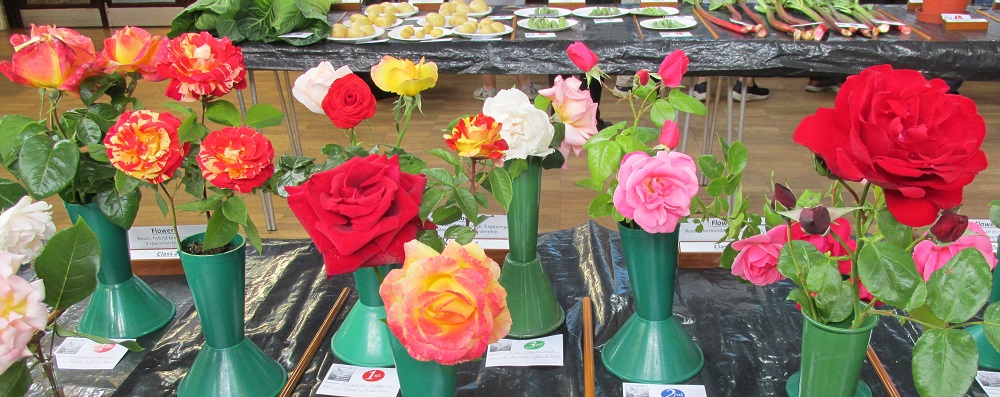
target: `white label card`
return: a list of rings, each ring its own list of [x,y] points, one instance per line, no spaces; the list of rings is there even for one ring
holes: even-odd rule
[[[967,22],[975,22],[979,23],[984,22],[989,22],[985,19],[979,18],[975,18],[969,14],[941,14],[942,19],[947,22],[960,22],[958,23]]]
[[[878,19],[872,19],[871,21],[874,23],[879,24],[883,24],[893,26],[905,26],[905,24],[900,22],[888,20]]]
[[[816,25],[820,25],[823,23],[821,22],[815,22],[811,23],[807,23],[803,24],[790,25],[793,27],[808,27]]]
[[[908,3],[913,4],[923,4],[923,0],[909,0]]]
[[[860,23],[851,23],[839,22],[835,25],[840,28],[852,28],[852,27],[860,29],[866,29],[867,25]]]
[[[527,32],[529,33],[525,33],[525,38],[530,39],[556,38],[556,34],[551,32]]]
[[[485,367],[516,366],[563,366],[563,334],[538,339],[526,340],[518,340],[502,339],[496,343],[489,345],[485,362]]]
[[[693,37],[693,34],[690,32],[660,32],[660,36],[663,37],[671,38],[684,37]]]
[[[987,371],[977,371],[976,379],[979,384],[987,394],[990,397],[1000,397],[1000,373]]]
[[[585,0],[549,0],[548,4],[585,4]]]
[[[435,42],[449,42],[453,40],[453,38],[439,38],[441,39],[428,40],[422,41],[426,43]]]
[[[397,373],[395,368],[369,368],[338,364],[334,364],[327,373],[315,394],[348,397],[395,397],[399,389],[399,382]]]
[[[177,239],[172,226],[136,226],[128,230],[129,248],[132,250],[163,249],[171,249],[176,251],[177,245]],[[179,234],[183,237],[205,232],[207,225],[182,225],[178,227]]]
[[[289,33],[278,36],[280,38],[306,38],[310,37],[314,33],[308,32],[292,32],[294,33]]]
[[[623,397],[707,397],[707,393],[705,387],[701,385],[661,385],[647,384],[623,383]]]
[[[622,18],[610,18],[606,19],[595,19],[594,22],[599,24],[608,23],[620,23],[624,22]]]
[[[730,19],[730,22],[740,25],[745,26],[755,26],[745,22],[733,19]]]
[[[343,0],[339,3],[342,4],[360,4],[361,2],[361,0]]]
[[[502,16],[490,16],[490,20],[491,19],[495,21],[502,20],[509,20],[513,19],[513,15],[504,15]]]
[[[69,337],[64,340],[55,351],[57,368],[65,370],[112,370],[129,350],[125,346],[114,344],[101,344],[85,338]]]

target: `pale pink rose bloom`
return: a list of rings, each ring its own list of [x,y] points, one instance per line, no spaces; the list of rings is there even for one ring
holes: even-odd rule
[[[318,114],[325,114],[322,105],[323,100],[327,94],[332,83],[338,79],[352,73],[347,65],[335,70],[331,63],[327,61],[323,61],[317,66],[308,70],[302,75],[296,79],[292,89],[292,93],[294,97],[311,111]]]
[[[923,277],[928,282],[933,272],[943,267],[951,258],[964,249],[972,247],[980,251],[984,256],[991,269],[997,265],[997,259],[992,250],[991,240],[980,226],[974,222],[969,222],[967,232],[972,232],[961,237],[951,244],[945,245],[938,245],[929,240],[922,241],[915,246],[913,256],[918,271]]]
[[[778,261],[782,247],[787,241],[787,225],[780,225],[765,233],[734,242],[731,247],[738,252],[731,269],[732,274],[742,278],[756,285],[761,286],[770,284],[785,278],[777,269]]]
[[[689,215],[691,199],[696,195],[699,188],[694,160],[684,153],[659,151],[653,158],[643,152],[628,153],[623,159],[618,174],[618,184],[613,195],[613,202],[617,210],[627,218],[633,219],[642,229],[650,233],[669,233],[675,230],[681,217]]]
[[[24,261],[25,256],[2,251],[0,251],[0,277],[7,277],[17,273]]]
[[[580,89],[582,82],[574,76],[565,79],[561,76],[557,76],[552,87],[540,90],[539,94],[550,100],[558,120],[565,124],[564,140],[559,150],[567,157],[571,149],[578,157],[583,151],[583,146],[589,138],[598,133],[597,124],[597,113],[598,105],[591,99],[589,91]]]
[[[15,362],[22,358],[30,356],[30,353],[26,347],[34,332],[45,328],[47,320],[47,308],[42,302],[45,296],[44,287],[41,280],[30,283],[16,275],[6,277],[0,277],[0,373],[4,372]]]
[[[23,197],[17,204],[0,214],[0,251],[5,251],[15,254],[24,256],[23,263],[31,262],[39,255],[45,242],[53,236],[56,230],[52,220],[51,205],[43,201],[34,202],[28,197]]]

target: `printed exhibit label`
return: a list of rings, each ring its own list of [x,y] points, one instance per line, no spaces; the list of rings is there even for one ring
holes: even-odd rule
[[[111,370],[116,366],[128,351],[126,347],[116,344],[104,344],[95,342],[89,339],[78,337],[68,337],[58,347],[55,352],[57,368],[65,370]]]
[[[707,393],[705,387],[701,385],[663,385],[645,384],[623,383],[623,397],[707,397]]]
[[[485,367],[516,366],[563,366],[563,334],[538,339],[520,340],[502,339],[496,343],[489,345],[485,362]]]
[[[395,397],[400,389],[396,368],[370,368],[339,364],[334,364],[327,373],[316,392],[320,395],[324,395],[348,397]]]

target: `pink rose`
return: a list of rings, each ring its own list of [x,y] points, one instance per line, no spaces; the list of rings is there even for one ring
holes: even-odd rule
[[[638,71],[636,75],[637,78],[640,85],[645,85],[649,82],[650,74],[648,70],[647,69],[643,69],[639,71]]]
[[[560,150],[566,157],[571,149],[578,157],[583,152],[583,146],[587,140],[598,132],[596,115],[598,106],[591,98],[589,91],[580,89],[582,82],[577,78],[572,76],[564,80],[561,76],[557,76],[552,87],[540,90],[539,94],[551,101],[556,117],[565,124],[565,134]]]
[[[664,86],[673,88],[679,86],[681,82],[682,77],[686,72],[690,61],[683,50],[676,50],[665,57],[659,66],[658,73]]]
[[[583,43],[578,41],[570,45],[567,49],[567,53],[572,62],[584,72],[588,72],[596,66],[598,62],[598,56]]]
[[[845,218],[838,218],[830,223],[830,227],[826,234],[809,234],[804,231],[799,222],[793,222],[791,230],[791,239],[805,241],[812,243],[821,253],[827,253],[833,256],[847,256],[851,254],[837,240],[834,235],[840,237],[852,251],[856,248],[856,244],[855,240],[851,239],[851,223]],[[848,258],[839,262],[838,266],[841,274],[850,274],[851,262]]]
[[[915,246],[913,256],[918,271],[923,277],[925,281],[929,281],[932,273],[945,265],[951,258],[964,249],[972,247],[982,252],[991,269],[996,266],[997,260],[992,251],[991,240],[979,225],[974,222],[969,222],[967,232],[972,232],[961,237],[951,244],[945,245],[938,245],[929,240],[922,241]]]
[[[0,308],[0,373],[6,371],[14,362],[31,355],[26,346],[35,331],[42,330],[46,327],[48,313],[47,308],[42,301],[45,296],[44,287],[41,279],[30,283],[16,274],[6,277],[0,277]]]
[[[732,244],[732,248],[740,252],[735,259],[731,270],[733,274],[759,286],[771,284],[784,278],[777,269],[778,261],[782,247],[787,241],[787,225],[780,225],[765,233],[742,240],[737,241]]]
[[[680,133],[677,122],[671,120],[665,120],[660,132],[659,143],[671,149],[675,149],[679,142]]]
[[[614,191],[613,202],[617,210],[627,218],[633,219],[642,229],[650,233],[669,233],[674,231],[681,217],[689,215],[691,199],[697,194],[699,187],[694,159],[683,153],[659,151],[653,158],[644,152],[635,152],[627,154],[623,159],[618,174],[618,185]]]

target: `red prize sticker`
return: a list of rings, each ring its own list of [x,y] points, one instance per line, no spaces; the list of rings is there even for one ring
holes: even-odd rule
[[[377,382],[384,379],[385,375],[384,371],[380,370],[372,370],[365,372],[362,376],[363,379],[368,382]]]

